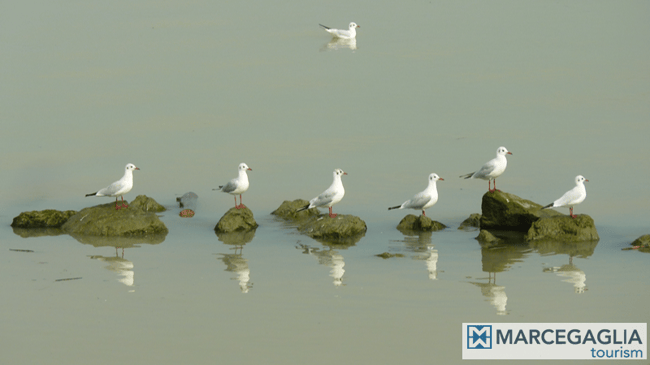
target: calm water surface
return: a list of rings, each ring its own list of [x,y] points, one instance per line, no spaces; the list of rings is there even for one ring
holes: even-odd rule
[[[649,300],[647,254],[620,250],[642,234],[650,233],[648,208],[650,87],[648,2],[561,1],[421,2],[356,1],[319,3],[120,1],[103,4],[35,1],[8,3],[0,15],[0,94],[2,188],[0,287],[3,293],[0,363],[73,364],[174,364],[181,363],[266,364],[460,363],[462,322],[647,322],[650,318],[636,306]],[[485,182],[458,179],[490,159],[501,144],[513,152],[498,188],[546,205],[572,187],[575,175],[588,177],[588,198],[575,212],[594,217],[601,239],[597,244],[578,247],[518,244],[486,251],[474,239],[478,232],[455,229],[471,213],[479,212]],[[128,201],[144,193],[170,208],[162,217],[170,232],[162,242],[80,242],[67,235],[22,238],[8,225],[22,210],[79,209],[111,200],[82,197],[119,178],[129,161],[139,166]],[[330,185],[333,168],[345,169],[346,197],[333,210],[362,217],[368,225],[368,233],[353,246],[338,246],[310,239],[269,215],[284,200],[313,197]],[[231,196],[210,190],[235,176],[240,161],[249,164],[251,187],[244,197],[260,226],[243,247],[213,233],[214,225],[233,203]],[[440,200],[427,214],[450,227],[438,233],[407,236],[394,228],[407,211],[386,211],[424,188],[431,171],[446,179],[438,184]],[[351,20],[361,25],[356,43],[333,43],[317,23],[344,28]],[[200,196],[196,217],[180,219],[174,199],[190,190]],[[386,260],[373,256],[382,252],[401,253],[405,257]]]

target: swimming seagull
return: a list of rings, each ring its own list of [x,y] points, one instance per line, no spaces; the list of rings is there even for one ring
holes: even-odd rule
[[[354,39],[356,36],[356,28],[361,28],[356,23],[352,22],[349,25],[349,30],[347,30],[333,29],[321,24],[318,24],[322,27],[329,33],[333,35],[334,37],[344,39]]]
[[[543,207],[542,209],[553,207],[564,207],[568,206],[570,210],[570,216],[573,218],[577,217],[573,213],[573,206],[579,204],[585,200],[586,196],[586,189],[584,183],[590,181],[586,179],[581,175],[577,175],[575,179],[576,186],[572,189],[566,192],[563,196],[556,200],[552,203],[548,205]]]
[[[466,179],[473,179],[477,178],[479,179],[488,180],[488,191],[492,192],[496,191],[496,178],[500,176],[505,171],[507,164],[507,160],[505,156],[508,154],[513,155],[503,146],[498,148],[496,154],[496,158],[493,159],[484,164],[478,171],[464,175],[460,176]],[[493,179],[494,181],[494,189],[490,189],[490,184]]]
[[[115,208],[119,209],[123,207],[128,207],[128,205],[124,203],[123,195],[131,191],[133,184],[133,171],[141,169],[130,163],[126,165],[125,170],[124,176],[119,180],[113,183],[107,187],[100,190],[94,193],[84,195],[87,197],[90,196],[105,196],[116,197],[116,203]],[[118,207],[118,196],[122,196],[122,205]]]
[[[249,182],[248,177],[246,171],[253,171],[244,163],[240,163],[238,167],[238,177],[231,180],[226,184],[219,186],[219,188],[212,190],[217,190],[234,195],[236,209],[247,208],[243,205],[241,193],[242,194],[248,190],[249,186]],[[240,195],[240,205],[237,205],[236,195]]]
[[[317,207],[329,207],[329,215],[332,219],[338,215],[332,213],[332,206],[341,201],[345,194],[345,190],[342,183],[341,178],[342,175],[347,175],[347,173],[340,169],[335,169],[333,173],[333,182],[330,187],[318,196],[310,200],[309,204],[295,211],[297,212]]]
[[[432,207],[438,200],[438,194],[436,184],[437,180],[444,181],[444,179],[439,177],[437,174],[433,173],[429,175],[429,182],[427,188],[423,191],[417,194],[411,199],[407,201],[400,205],[388,208],[388,210],[397,209],[409,209],[422,210],[422,215],[426,217],[425,209]]]

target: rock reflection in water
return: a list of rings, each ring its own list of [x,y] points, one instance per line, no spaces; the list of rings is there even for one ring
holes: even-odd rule
[[[327,250],[323,250],[307,245],[301,244],[299,240],[297,247],[295,248],[303,250],[303,253],[316,257],[319,263],[319,264],[327,266],[331,268],[330,272],[330,276],[334,278],[333,283],[335,286],[339,286],[343,285],[343,277],[345,272],[344,268],[345,264],[343,256],[338,252],[334,250],[330,245]]]
[[[224,243],[224,244],[234,246],[229,248],[230,250],[234,250],[234,253],[219,253],[219,258],[226,266],[225,272],[226,271],[236,274],[237,275],[231,279],[239,281],[238,282],[241,292],[247,294],[254,284],[250,282],[250,270],[247,259],[243,258],[243,246],[253,240],[255,234],[255,230],[243,232],[220,233],[216,233],[218,240]]]
[[[565,279],[561,281],[573,284],[574,292],[579,294],[583,293],[587,290],[586,281],[586,274],[580,269],[573,264],[573,257],[587,258],[592,256],[599,241],[567,242],[563,242],[546,240],[532,242],[531,246],[541,254],[548,255],[568,255],[569,263],[558,267],[550,267],[542,269],[545,272],[553,272],[560,277]]]

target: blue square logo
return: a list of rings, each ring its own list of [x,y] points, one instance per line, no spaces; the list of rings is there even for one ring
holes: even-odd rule
[[[492,325],[467,325],[467,349],[492,349]]]

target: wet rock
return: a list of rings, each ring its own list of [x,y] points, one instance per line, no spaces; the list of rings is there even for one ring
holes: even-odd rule
[[[328,214],[324,214],[316,217],[313,217],[301,223],[298,228],[300,232],[314,238],[337,243],[356,242],[360,236],[365,235],[367,228],[366,223],[357,216],[339,214],[334,218],[330,218]]]
[[[168,229],[162,222],[154,212],[160,210],[161,206],[152,199],[140,194],[127,208],[116,210],[114,202],[83,209],[69,219],[61,228],[67,233],[74,236],[116,236],[127,237],[164,234],[168,233]]]
[[[245,207],[240,209],[233,207],[227,211],[214,228],[216,233],[227,233],[241,231],[249,231],[257,228],[258,226],[254,218],[251,210]]]
[[[541,218],[559,216],[563,215],[551,209],[542,209],[541,205],[508,193],[497,191],[485,193],[482,199],[482,215],[480,219],[480,228],[483,229],[507,230],[527,232],[535,221]]]
[[[476,229],[480,227],[480,224],[481,214],[476,213],[472,214],[462,222],[458,228],[460,230],[471,230]]]
[[[61,211],[50,209],[46,210],[26,212],[21,213],[12,220],[11,227],[18,228],[59,228],[71,217],[78,212],[71,210],[65,211]]]
[[[421,232],[438,231],[447,227],[440,222],[434,221],[427,217],[422,215],[418,216],[410,214],[402,219],[398,225],[397,229],[403,232]]]
[[[488,231],[482,229],[479,234],[476,238],[480,243],[489,244],[497,243],[501,241],[502,240],[498,238]]]
[[[404,255],[402,254],[392,254],[387,252],[383,252],[385,253],[375,255],[375,256],[380,257],[384,259],[386,259],[394,257],[404,257]]]
[[[155,201],[155,200],[144,195],[139,195],[130,204],[128,209],[140,210],[144,212],[163,212],[167,210],[164,207]]]
[[[625,248],[624,250],[638,249],[639,251],[646,252],[650,252],[650,234],[646,234],[638,238],[634,241],[631,244],[632,248]]]
[[[595,227],[593,219],[587,215],[579,215],[575,218],[564,215],[559,216],[544,218],[538,220],[533,223],[525,237],[526,241],[547,240],[553,240],[565,242],[598,241],[599,237]]]
[[[317,208],[314,208],[298,212],[296,210],[305,206],[310,202],[302,199],[297,199],[293,201],[284,201],[281,206],[271,213],[272,214],[277,216],[286,220],[290,220],[297,221],[308,219],[312,217],[318,216],[320,214]]]

